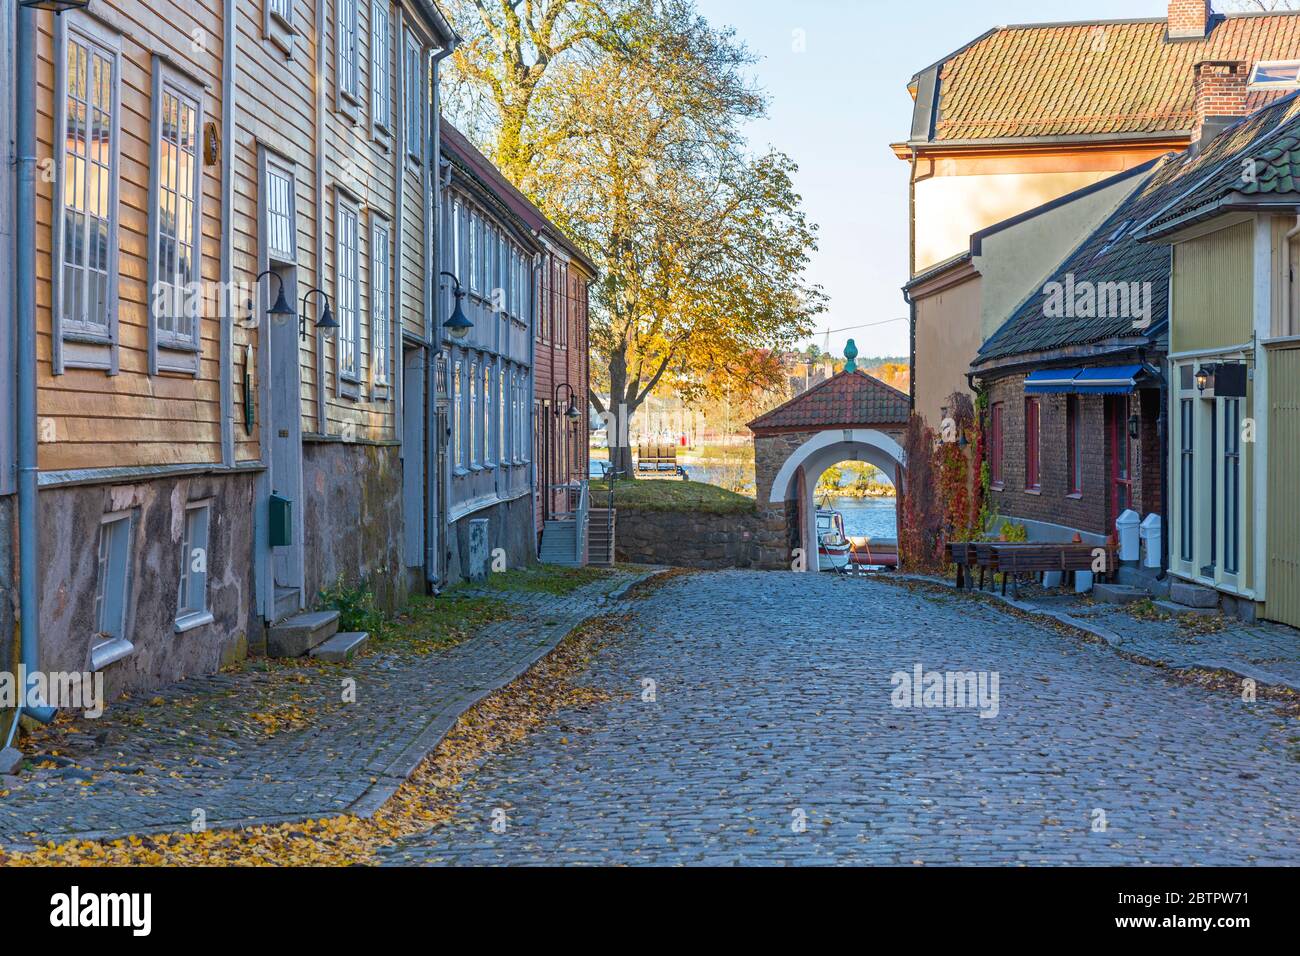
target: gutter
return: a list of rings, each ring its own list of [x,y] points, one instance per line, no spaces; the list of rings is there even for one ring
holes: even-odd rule
[[[424,412],[425,490],[425,577],[430,590],[436,592],[445,583],[443,538],[448,525],[442,520],[447,513],[445,498],[448,483],[439,466],[439,459],[447,439],[444,428],[440,428],[437,408],[439,355],[444,343],[439,305],[443,297],[437,274],[441,270],[443,177],[441,167],[442,129],[441,118],[440,63],[458,47],[460,38],[449,29],[444,35],[452,37],[445,47],[429,54],[432,73],[431,85],[428,157],[426,173],[431,195],[426,233],[427,334],[428,346],[425,352]]]
[[[19,4],[17,12],[16,51],[16,101],[17,191],[15,234],[16,294],[17,469],[19,541],[20,659],[31,681],[39,672],[39,638],[40,610],[38,596],[39,552],[38,524],[37,393],[36,262],[36,179],[35,82],[37,31],[35,8]],[[9,736],[14,737],[23,709],[33,718],[47,724],[56,713],[52,707],[23,708],[27,693],[22,695]]]

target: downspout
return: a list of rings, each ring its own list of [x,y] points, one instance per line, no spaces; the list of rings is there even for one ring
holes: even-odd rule
[[[315,259],[313,288],[325,289],[325,242],[326,220],[325,183],[326,121],[326,41],[325,2],[316,5],[315,122],[315,227]],[[316,369],[316,418],[317,432],[323,436],[329,432],[326,411],[326,375],[325,336],[321,330],[314,329]]]
[[[220,271],[222,287],[225,292],[225,306],[220,316],[221,361],[220,366],[221,432],[222,465],[227,468],[234,466],[233,377],[232,363],[234,302],[232,293],[233,249],[233,224],[234,185],[233,160],[235,137],[236,0],[225,0],[223,12],[224,20],[222,105],[222,140],[224,147],[221,158],[222,187],[221,191],[222,229],[220,244]]]
[[[426,169],[432,195],[426,222],[426,327],[424,432],[425,436],[425,567],[426,579],[431,590],[440,588],[445,578],[443,564],[446,504],[442,497],[447,484],[439,466],[440,450],[446,446],[445,429],[439,427],[437,400],[439,389],[437,356],[441,353],[443,342],[439,304],[443,298],[437,277],[442,261],[442,203],[440,62],[456,50],[460,38],[453,36],[445,47],[429,55],[432,70],[430,106],[431,118],[425,128],[430,131]]]
[[[526,405],[528,426],[525,430],[528,451],[530,500],[533,526],[531,545],[535,553],[540,547],[540,535],[543,529],[538,527],[538,474],[540,470],[533,441],[535,432],[534,411],[537,405],[536,394],[536,346],[541,307],[540,288],[544,258],[544,254],[536,254],[532,273],[530,319],[528,332],[529,352],[528,385],[526,389]],[[543,523],[549,506],[548,502],[542,501],[542,517]],[[540,489],[544,495],[547,489]]]
[[[40,670],[39,645],[38,557],[37,360],[35,237],[36,212],[35,55],[37,40],[36,10],[20,3],[17,16],[16,47],[16,101],[17,191],[15,236],[16,292],[17,478],[19,514],[19,537],[20,655],[30,682]],[[54,717],[55,709],[45,706],[23,707],[27,694],[23,693],[9,734],[12,742],[22,712],[46,724]]]

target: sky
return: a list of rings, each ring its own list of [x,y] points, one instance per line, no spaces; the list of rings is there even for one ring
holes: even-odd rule
[[[907,316],[901,289],[908,277],[908,164],[894,157],[888,144],[908,138],[912,101],[905,88],[911,76],[995,26],[1026,23],[1165,16],[1168,0],[929,0],[925,3],[872,0],[696,0],[701,13],[716,25],[730,25],[759,59],[753,77],[770,98],[769,116],[749,129],[750,144],[757,150],[772,146],[789,154],[801,167],[796,182],[811,220],[820,226],[819,251],[813,254],[808,281],[822,285],[830,298],[829,310],[817,318],[820,331],[810,342],[826,350],[828,329],[830,350],[839,355],[851,336],[861,356],[908,355],[908,327],[905,320],[848,331],[837,331]]]

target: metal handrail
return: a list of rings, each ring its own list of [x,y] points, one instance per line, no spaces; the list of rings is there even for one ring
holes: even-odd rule
[[[579,482],[577,507],[574,512],[577,524],[575,531],[575,558],[579,564],[583,565],[587,564],[587,539],[590,502],[589,484],[586,479]]]

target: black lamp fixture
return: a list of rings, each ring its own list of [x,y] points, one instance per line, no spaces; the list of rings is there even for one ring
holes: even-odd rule
[[[68,10],[83,9],[89,5],[89,0],[19,0],[19,6],[33,9],[53,11],[56,15]]]
[[[1128,419],[1128,434],[1130,439],[1137,440],[1140,436],[1140,417],[1136,414],[1131,414]]]
[[[576,398],[574,390],[568,382],[560,382],[554,389],[554,415],[558,416],[563,414],[572,422],[578,421],[581,416],[576,404]],[[568,407],[562,414],[560,410],[560,391],[567,388],[569,396]]]
[[[474,326],[464,313],[462,303],[465,293],[458,278],[452,272],[442,271],[439,275],[449,277],[454,284],[453,292],[455,299],[453,313],[443,326],[454,339],[463,340]]]
[[[268,313],[277,323],[282,322],[295,313],[288,304],[285,296],[283,278],[277,273],[269,269],[259,274],[254,281],[255,288],[265,276],[272,276],[277,280],[278,290],[274,304],[269,308]],[[254,312],[254,301],[248,300],[247,305],[251,319]]]
[[[318,295],[324,300],[324,307],[320,317],[315,324],[316,331],[324,332],[327,338],[332,338],[339,328],[337,321],[333,317],[328,296],[322,289],[316,288],[305,294],[302,300],[304,311],[299,315],[300,331],[300,336],[304,341],[307,337],[305,308],[308,300],[313,296]]]
[[[1214,374],[1217,366],[1213,364],[1203,364],[1198,367],[1194,377],[1197,390],[1203,393],[1206,388],[1213,382]]]

